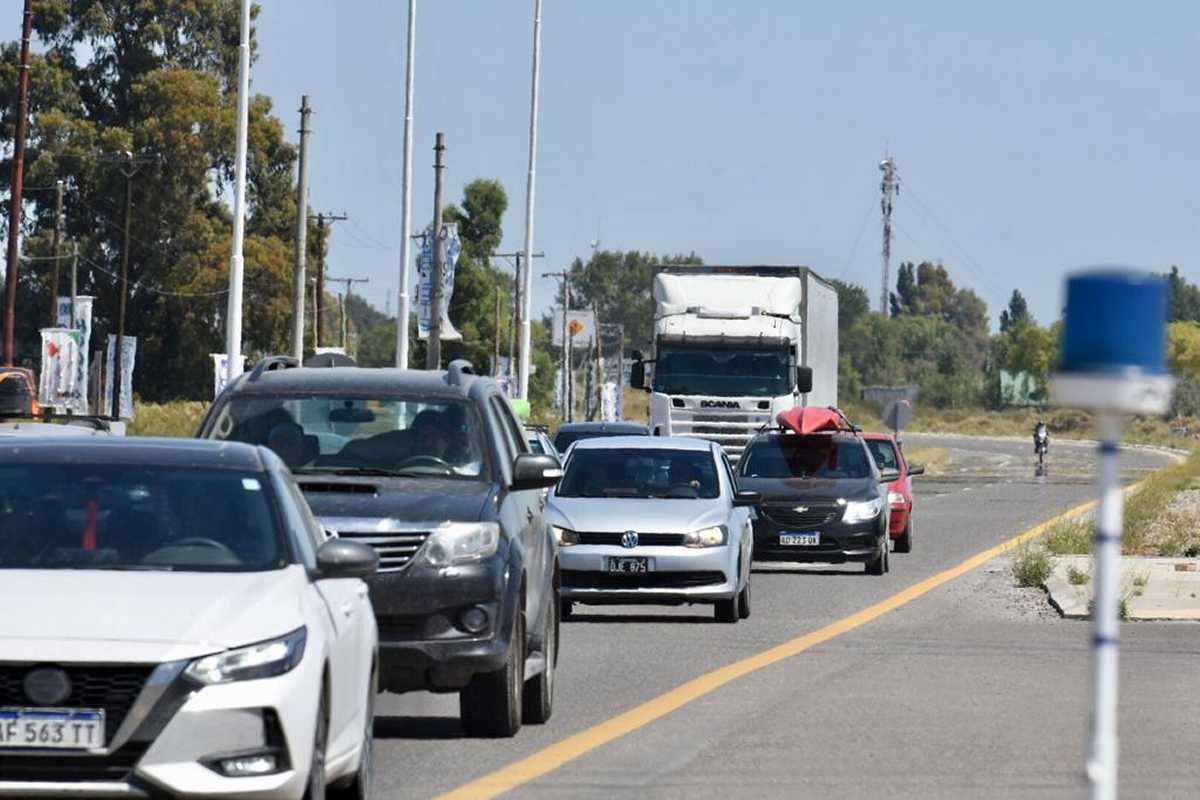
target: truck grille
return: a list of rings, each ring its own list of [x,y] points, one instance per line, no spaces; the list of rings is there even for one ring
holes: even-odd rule
[[[383,573],[400,571],[411,560],[430,535],[429,531],[387,532],[346,530],[338,529],[338,537],[372,546],[380,556],[378,572]]]
[[[153,666],[117,666],[81,665],[77,666],[61,666],[71,682],[71,692],[63,702],[52,707],[91,709],[103,709],[105,713],[105,742],[111,741],[142,689],[152,670]],[[17,707],[35,705],[26,697],[23,685],[26,674],[39,664],[0,664],[0,706]]]
[[[719,443],[731,460],[737,462],[748,441],[764,426],[771,422],[770,410],[754,410],[743,407],[727,409],[713,408],[678,408],[675,403],[682,402],[698,405],[700,398],[678,398],[672,397],[670,411],[671,430],[673,435],[691,436]],[[757,399],[747,398],[740,401],[743,406],[756,403]]]
[[[763,504],[762,509],[765,516],[776,525],[784,528],[795,529],[815,527],[827,524],[836,520],[842,510],[840,506],[830,503],[806,503],[798,501],[794,503],[780,504]],[[797,510],[804,507],[804,511]]]

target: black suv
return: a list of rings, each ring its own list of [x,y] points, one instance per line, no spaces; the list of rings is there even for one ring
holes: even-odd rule
[[[231,383],[208,412],[197,435],[269,446],[287,463],[314,512],[332,535],[372,545],[380,555],[379,573],[368,582],[379,629],[380,687],[396,693],[416,690],[459,692],[462,723],[469,735],[512,736],[523,722],[544,723],[551,715],[559,628],[559,567],[556,541],[542,516],[547,494],[562,474],[555,456],[532,454],[511,405],[493,380],[473,375],[469,362],[453,361],[446,372],[348,367],[302,367],[288,357],[271,357]]]
[[[755,520],[753,561],[770,561],[835,563],[864,562],[867,574],[881,575],[889,570],[889,549],[887,483],[898,478],[898,470],[879,471],[862,438],[854,430],[801,435],[787,431],[774,430],[760,433],[749,442],[737,466],[739,490],[759,492],[763,498]]]

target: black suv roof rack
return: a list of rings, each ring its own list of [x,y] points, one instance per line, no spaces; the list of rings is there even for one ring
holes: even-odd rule
[[[457,359],[450,362],[447,368],[446,377],[448,385],[457,386],[463,386],[471,377],[475,376],[474,368],[471,362],[466,359]]]
[[[259,380],[263,374],[267,372],[299,367],[301,362],[292,356],[278,355],[266,357],[258,362],[250,374],[248,381],[253,382]]]

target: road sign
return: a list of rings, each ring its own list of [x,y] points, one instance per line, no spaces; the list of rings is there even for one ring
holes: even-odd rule
[[[888,404],[884,412],[883,417],[886,425],[894,431],[897,432],[905,428],[911,423],[913,416],[913,408],[911,402],[907,400],[894,400]]]

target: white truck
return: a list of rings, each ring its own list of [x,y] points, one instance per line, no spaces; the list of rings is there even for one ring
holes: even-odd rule
[[[695,436],[718,442],[735,463],[749,440],[762,427],[772,423],[779,412],[797,405],[825,407],[837,405],[838,371],[838,295],[834,286],[803,266],[666,266],[654,277],[653,296],[656,304],[653,358],[645,359],[635,351],[630,384],[650,392],[650,428],[655,435]]]

